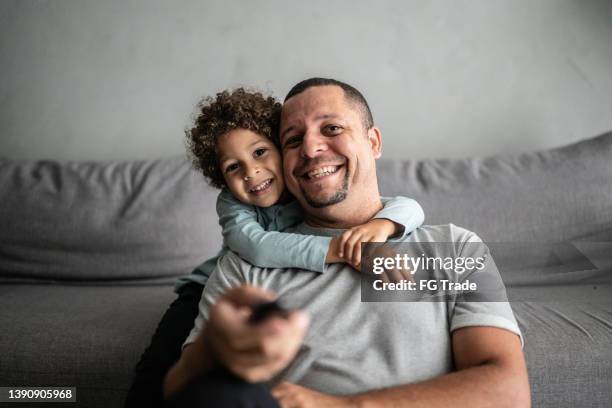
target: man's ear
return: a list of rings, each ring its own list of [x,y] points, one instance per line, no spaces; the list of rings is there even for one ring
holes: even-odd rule
[[[381,157],[382,151],[382,136],[379,128],[373,127],[367,131],[367,135],[369,143],[373,153],[374,158],[377,159]]]

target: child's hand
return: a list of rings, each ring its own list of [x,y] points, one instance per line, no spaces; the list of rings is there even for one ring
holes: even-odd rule
[[[375,218],[362,225],[349,229],[340,235],[337,246],[338,250],[338,256],[358,270],[360,269],[361,261],[361,243],[374,242],[386,242],[388,237],[396,232],[397,224],[387,219]]]

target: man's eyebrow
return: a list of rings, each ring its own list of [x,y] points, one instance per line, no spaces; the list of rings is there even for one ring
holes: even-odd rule
[[[281,142],[283,137],[284,136],[291,131],[295,129],[295,125],[294,127],[293,125],[289,127],[281,132],[280,137]]]
[[[316,117],[315,116],[315,120],[333,119],[339,119],[340,117],[339,115],[333,114],[323,114]]]
[[[316,116],[313,120],[318,121],[328,119],[341,119],[341,116],[334,114],[321,114],[323,115]],[[286,129],[281,132],[280,137],[281,141],[286,134],[295,129],[295,126],[292,125]]]

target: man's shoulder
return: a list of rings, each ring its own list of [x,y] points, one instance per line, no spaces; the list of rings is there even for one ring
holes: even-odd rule
[[[216,268],[213,270],[212,275],[216,275],[215,278],[221,278],[221,280],[237,280],[241,281],[245,280],[248,270],[253,266],[243,259],[236,253],[233,251],[229,250],[218,257]]]
[[[227,267],[234,269],[241,269],[248,266],[252,266],[248,262],[243,259],[235,252],[229,249],[224,253],[224,254],[220,256],[218,262],[218,266]]]
[[[479,236],[474,232],[451,223],[446,224],[434,225],[423,225],[415,230],[402,241],[407,242],[444,242],[449,243],[451,242],[461,244],[467,242],[482,242]]]

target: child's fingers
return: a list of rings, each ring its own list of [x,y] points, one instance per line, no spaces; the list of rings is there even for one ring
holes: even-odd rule
[[[347,262],[351,262],[351,259],[353,259],[353,243],[355,239],[359,235],[357,235],[356,231],[352,231],[351,235],[349,236],[344,244],[343,253],[344,251],[344,258]]]
[[[339,250],[338,255],[339,257],[344,258],[344,252],[346,244],[348,240],[351,236],[354,230],[350,229],[345,231],[341,234],[339,238],[338,245]]]
[[[344,257],[348,262],[352,262],[355,249],[360,244],[361,240],[361,234],[358,232],[354,232],[348,240],[345,246],[344,253]]]
[[[377,233],[370,242],[374,242],[383,243],[387,241],[388,237],[388,235],[383,233]]]
[[[385,283],[389,283],[390,281],[388,275],[387,277],[387,273],[383,273],[380,275],[380,279]]]
[[[368,242],[366,241],[358,241],[353,249],[352,264],[355,265],[360,265],[361,261],[361,246],[362,242]]]
[[[397,283],[401,282],[404,278],[403,274],[402,274],[401,270],[395,269],[391,269],[386,272],[387,275],[390,282],[394,282]]]
[[[353,235],[349,236],[351,237],[348,237],[344,244],[344,246],[342,250],[344,259],[349,263],[352,258],[352,250],[353,250],[351,242],[352,242]]]

